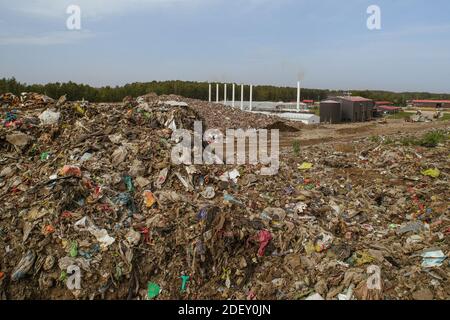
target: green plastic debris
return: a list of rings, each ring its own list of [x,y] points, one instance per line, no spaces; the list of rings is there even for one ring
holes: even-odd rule
[[[126,176],[123,177],[123,180],[127,188],[127,191],[133,193],[134,191],[134,187],[131,176],[126,175]]]
[[[422,170],[422,175],[427,176],[431,176],[429,177],[435,178],[439,177],[440,173],[440,170],[438,169],[428,169],[423,171]]]
[[[315,185],[313,184],[309,184],[305,186],[304,189],[306,190],[310,190],[314,189]]]
[[[61,281],[65,281],[67,279],[67,275],[66,271],[62,270],[64,271],[61,271],[61,273],[59,279]]]
[[[156,283],[150,282],[148,284],[148,297],[149,299],[153,299],[157,297],[159,295],[160,291],[160,287]]]
[[[308,170],[312,168],[313,166],[313,164],[311,163],[305,162],[300,165],[298,167],[299,170]]]
[[[74,241],[71,243],[70,250],[70,256],[72,257],[76,257],[78,254],[78,246],[76,241]]]
[[[184,292],[186,289],[187,281],[188,281],[190,277],[185,275],[183,275],[180,277],[182,280],[181,292]]]
[[[119,265],[116,265],[116,268],[114,276],[116,280],[120,280],[120,278],[121,278],[123,274],[122,269]]]
[[[43,152],[40,157],[41,162],[42,161],[45,161],[49,159],[50,153],[48,152]]]

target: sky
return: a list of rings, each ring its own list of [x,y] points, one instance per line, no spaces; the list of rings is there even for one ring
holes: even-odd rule
[[[352,89],[357,90],[425,91],[450,94],[450,1],[444,0],[219,0],[0,0],[0,77],[15,77],[19,82],[38,83],[73,81],[98,86],[162,80],[184,80],[240,83],[262,85],[296,86],[297,80],[302,80],[302,87],[345,90]],[[81,30],[68,30],[66,22],[70,15],[66,11],[69,5],[78,5],[81,10]],[[369,30],[367,25],[369,5],[378,5],[381,13],[381,30]]]

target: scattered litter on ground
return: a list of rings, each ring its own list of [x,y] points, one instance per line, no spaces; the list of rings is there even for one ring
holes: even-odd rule
[[[282,149],[278,175],[261,177],[259,165],[175,165],[171,163],[172,129],[192,130],[194,120],[202,120],[207,128],[265,128],[276,122],[271,117],[249,114],[227,107],[174,96],[147,95],[118,104],[94,104],[51,99],[35,93],[20,96],[2,95],[0,103],[0,295],[10,299],[271,299],[343,300],[380,299],[448,299],[450,295],[450,267],[448,262],[450,227],[448,194],[449,142],[445,141],[434,147],[382,143],[366,137],[351,141],[348,150],[339,151],[330,143],[302,147],[299,155],[290,148]],[[78,268],[82,271],[80,289],[70,290],[66,282]],[[374,288],[369,280],[379,275],[381,286]],[[373,264],[381,270],[380,275],[369,272]],[[70,287],[77,288],[76,280]]]

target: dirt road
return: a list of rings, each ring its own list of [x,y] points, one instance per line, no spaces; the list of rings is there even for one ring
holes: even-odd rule
[[[299,140],[302,145],[312,145],[327,142],[344,142],[369,136],[385,135],[414,133],[435,128],[444,128],[450,126],[450,121],[443,121],[424,123],[407,123],[402,120],[388,120],[387,124],[380,124],[376,122],[364,123],[339,124],[333,125],[322,125],[303,129],[299,132],[280,132],[280,147],[291,147],[294,140]]]

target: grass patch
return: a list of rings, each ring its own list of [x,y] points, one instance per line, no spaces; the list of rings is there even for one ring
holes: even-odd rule
[[[378,143],[381,141],[381,137],[379,136],[377,136],[373,135],[375,136],[370,136],[369,139],[371,142]]]
[[[400,143],[405,146],[419,146],[432,148],[445,141],[448,139],[448,135],[445,131],[441,130],[436,130],[427,133],[423,136],[421,138],[411,137],[410,136],[401,138]]]
[[[298,140],[294,140],[292,144],[293,151],[296,156],[299,156],[300,152],[300,141]]]
[[[383,142],[383,144],[388,145],[392,144],[396,141],[392,139],[393,138],[387,137],[386,137]]]
[[[398,112],[398,113],[391,115],[387,116],[388,119],[403,119],[411,117],[411,116],[415,114],[407,112],[406,112]]]
[[[426,147],[435,147],[440,143],[444,142],[448,139],[448,135],[445,131],[441,130],[437,130],[429,132],[423,136],[420,142],[420,145]]]
[[[449,121],[450,119],[450,113],[444,113],[443,117],[438,120],[440,121]]]

